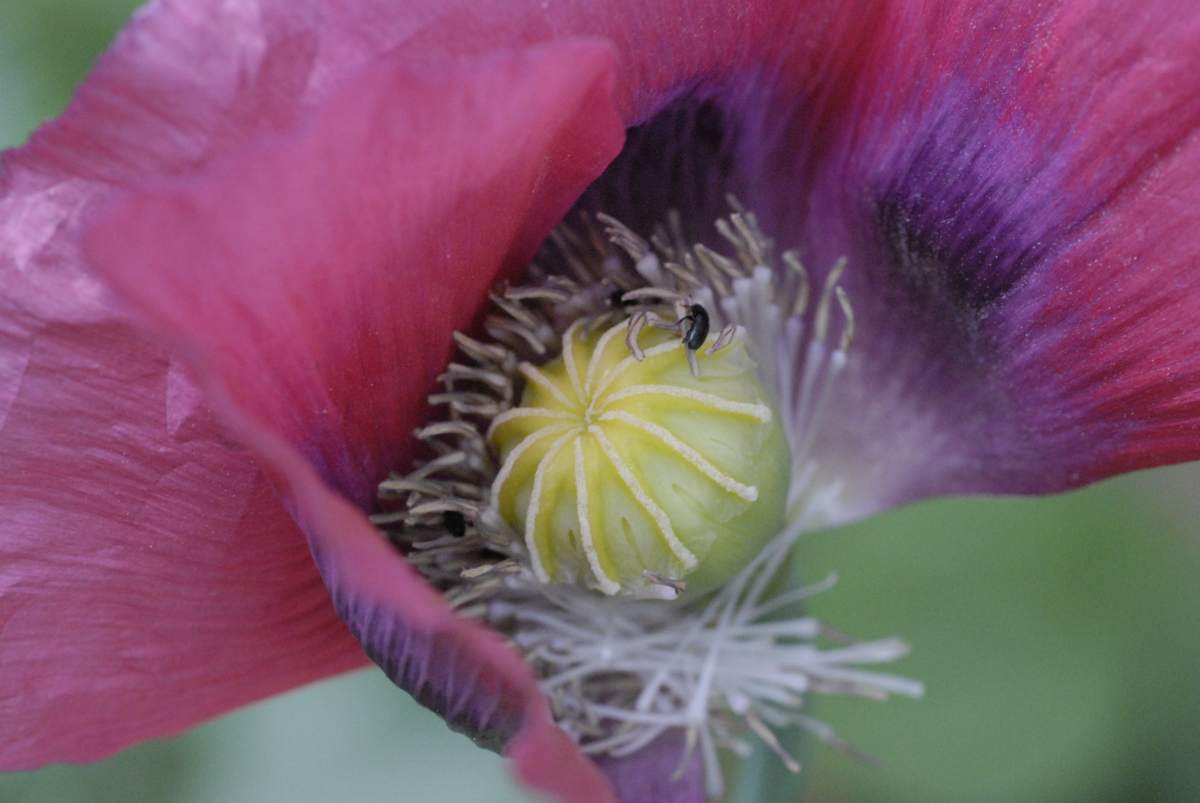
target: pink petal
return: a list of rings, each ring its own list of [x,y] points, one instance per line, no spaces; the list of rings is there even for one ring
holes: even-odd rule
[[[350,73],[385,53],[414,66],[482,55],[500,48],[514,50],[573,36],[593,36],[609,41],[620,56],[615,71],[616,103],[627,123],[643,120],[664,103],[702,82],[713,82],[789,55],[798,66],[824,63],[849,21],[845,4],[822,0],[748,0],[734,5],[724,0],[555,0],[408,0],[400,5],[392,0],[162,0],[140,11],[79,92],[66,114],[40,131],[21,158],[35,167],[120,184],[140,184],[163,174],[183,174],[201,167],[216,153],[232,151],[266,132],[287,130],[304,110],[324,99]]]
[[[1080,483],[1112,472],[1197,455],[1193,312],[1195,253],[1194,28],[1180,3],[1144,4],[1118,15],[1102,3],[992,10],[995,6],[892,4],[863,25],[852,4],[681,2],[475,2],[234,2],[163,2],[136,23],[68,114],[13,163],[42,172],[124,184],[204,171],[193,187],[130,204],[97,244],[97,254],[163,329],[181,333],[233,401],[226,417],[288,477],[295,505],[347,610],[365,597],[356,626],[387,644],[440,630],[442,619],[392,615],[430,602],[409,587],[395,599],[365,580],[374,551],[351,558],[368,531],[360,520],[348,547],[313,523],[334,503],[308,488],[290,453],[273,449],[250,421],[266,424],[298,448],[333,486],[363,505],[378,474],[403,460],[405,432],[420,416],[420,398],[446,354],[444,332],[467,322],[502,256],[514,268],[588,175],[550,175],[563,184],[529,205],[532,186],[506,175],[498,180],[529,192],[495,192],[497,220],[470,219],[480,247],[444,259],[435,227],[462,223],[452,200],[398,221],[378,208],[403,195],[369,189],[366,217],[344,214],[354,189],[340,172],[265,166],[279,152],[363,167],[346,151],[362,143],[388,151],[351,120],[338,133],[325,112],[304,141],[262,135],[287,131],[342,86],[346,73],[386,53],[435,82],[452,59],[583,32],[604,36],[616,44],[615,103],[626,122],[639,122],[696,87],[722,97],[763,140],[746,140],[745,179],[763,179],[768,208],[782,209],[779,229],[819,257],[851,256],[879,264],[879,229],[858,189],[900,163],[924,132],[948,166],[978,144],[990,191],[1049,235],[1054,250],[985,322],[1006,360],[969,388],[914,352],[889,352],[909,330],[864,327],[864,351],[882,371],[855,387],[843,409],[867,412],[831,438],[842,455],[863,444],[862,509],[945,490],[1041,490]],[[448,649],[428,647],[392,673],[422,672],[462,657],[472,674],[498,672],[497,684],[525,685],[475,632],[452,628]],[[434,695],[488,723],[498,708],[472,698],[471,684],[448,683]],[[451,181],[507,157],[501,148],[480,156],[444,149]],[[366,264],[370,277],[323,278],[312,263],[335,258]],[[378,170],[403,182],[396,165],[411,157],[427,172],[439,156],[418,144]],[[389,251],[423,256],[420,272],[405,264],[388,278],[378,256]],[[862,284],[851,288],[868,322],[871,303],[887,306],[887,294]],[[333,193],[334,221],[303,199],[315,186]],[[259,151],[207,174],[213,154],[236,152],[248,144]],[[964,238],[971,221],[950,203],[945,225]],[[15,348],[0,377],[24,375],[22,352]],[[142,264],[124,267],[123,238],[142,250]],[[755,145],[780,144],[789,161],[771,161]],[[433,275],[433,287],[414,298],[411,278]],[[544,720],[525,714],[525,740]],[[340,95],[334,108],[356,107]]]
[[[133,196],[98,221],[87,242],[92,261],[163,330],[177,334],[205,371],[211,394],[238,437],[271,465],[306,533],[340,613],[376,661],[417,696],[481,740],[501,741],[523,726],[522,744],[564,755],[562,773],[584,779],[565,799],[602,801],[610,794],[595,768],[575,750],[554,746],[565,737],[550,726],[547,706],[523,661],[490,632],[454,617],[357,510],[323,486],[314,474],[363,508],[371,504],[375,482],[406,459],[409,432],[427,416],[425,397],[449,357],[452,329],[467,327],[501,266],[523,266],[544,235],[621,147],[623,128],[612,103],[611,51],[601,45],[573,41],[518,57],[500,56],[415,73],[385,60],[353,78],[292,136],[264,140],[241,156],[216,162],[204,178]]]
[[[1047,128],[1061,139],[1070,190],[1095,204],[1082,210],[1078,230],[1065,241],[1061,254],[1016,295],[1007,345],[1015,355],[1010,375],[1029,396],[1028,405],[1046,431],[1069,430],[1070,446],[1083,458],[1080,470],[1061,484],[1075,486],[1123,472],[1200,457],[1200,248],[1197,226],[1200,192],[1200,15],[1191,4],[1159,2],[1118,9],[1092,1],[1065,10],[1051,45],[1056,52],[1053,81],[1029,86],[1025,98],[1033,109],[1048,109],[1058,123]],[[1081,76],[1104,76],[1100,83],[1080,86]],[[1021,338],[1021,328],[1038,334]]]
[[[361,665],[363,657],[338,621],[302,538],[252,458],[219,436],[201,396],[181,366],[129,324],[101,285],[77,270],[71,244],[76,211],[90,199],[89,190],[19,171],[9,175],[0,207],[0,283],[6,293],[0,313],[0,585],[0,767],[25,769],[50,761],[93,761],[138,741],[177,733],[196,722],[271,694]]]
[[[134,432],[154,457],[217,467],[223,480],[207,488],[186,490],[197,531],[224,548],[248,589],[219,603],[245,599],[247,631],[274,626],[255,619],[281,610],[313,581],[306,562],[288,559],[296,577],[289,582],[275,566],[256,574],[240,553],[260,540],[298,551],[291,524],[222,530],[215,524],[248,497],[255,499],[243,522],[279,518],[274,501],[255,491],[260,482],[244,455],[231,455],[205,417],[188,412],[199,403],[181,370],[169,370],[168,351],[125,331],[125,316],[83,266],[77,244],[78,218],[116,188],[201,172],[215,155],[234,151],[266,133],[287,130],[342,82],[345,73],[398,46],[412,63],[486,52],[502,41],[513,47],[583,30],[607,32],[626,54],[618,72],[618,104],[629,115],[643,115],[703,72],[755,59],[758,40],[775,25],[771,2],[734,8],[717,0],[651,5],[634,2],[605,9],[566,3],[547,9],[541,2],[445,3],[321,3],[290,0],[163,0],[139,13],[61,119],[46,126],[24,150],[6,154],[4,305],[0,310],[4,352],[0,365],[0,413],[14,412],[2,431],[5,458],[14,463],[34,460],[46,438],[14,429],[30,397],[20,393],[27,368],[60,378],[67,374],[30,347],[35,335],[45,351],[69,359],[92,334],[76,327],[80,322],[109,324],[114,334],[89,356],[98,376],[121,376],[122,405],[102,421],[86,416],[63,427],[78,434],[80,451],[103,457],[113,451],[134,468],[155,462],[118,436]],[[10,766],[95,758],[139,739],[161,735],[250,699],[357,663],[358,657],[336,629],[296,621],[288,622],[308,637],[287,636],[282,646],[329,657],[319,668],[294,659],[262,682],[243,683],[225,697],[195,681],[206,705],[180,704],[166,715],[146,713],[129,702],[131,696],[160,712],[169,708],[144,676],[125,677],[126,665],[103,660],[106,646],[87,659],[71,649],[82,637],[61,626],[62,642],[40,633],[41,662],[32,675],[4,649],[5,723],[12,732],[39,734],[7,740],[25,750],[6,758]],[[0,639],[7,639],[21,619],[8,611],[17,605],[29,621],[77,619],[86,633],[107,632],[72,600],[104,596],[108,573],[77,574],[69,596],[20,585],[22,596],[3,599],[0,609],[13,624]],[[158,478],[148,469],[122,499],[97,493],[90,508],[72,499],[72,544],[94,535],[104,542],[137,544],[140,530],[123,508],[156,487]],[[176,693],[166,666],[203,666],[217,676],[217,650],[189,643],[195,623],[219,620],[207,607],[195,603],[177,628],[125,636],[132,646],[144,637],[163,654],[154,676],[173,702],[190,698]],[[222,587],[224,568],[166,561],[138,565],[143,587]],[[71,518],[57,508],[4,543],[29,562],[58,555],[55,526]],[[88,698],[51,713],[48,701],[60,681]],[[686,46],[665,48],[684,13],[692,26]],[[155,527],[170,534],[183,528],[166,512]],[[55,481],[92,470],[84,466],[42,475]],[[65,398],[72,388],[45,381],[44,394]],[[3,573],[5,590],[18,588],[15,561]],[[262,636],[262,654],[278,650],[269,632]],[[185,430],[190,452],[181,451],[172,439]],[[37,420],[42,429],[73,419],[65,410],[59,421]],[[315,607],[309,618],[328,623],[328,610]],[[126,689],[103,698],[95,688]],[[440,358],[422,357],[426,373]],[[242,536],[247,529],[261,531],[254,542]],[[218,467],[242,460],[240,471]],[[200,654],[209,661],[173,658]],[[73,734],[88,734],[81,749]],[[186,579],[195,570],[212,575]],[[110,631],[123,622],[108,618]],[[375,466],[391,459],[373,456]]]
[[[1200,359],[1195,325],[1200,288],[1200,240],[1193,234],[1200,201],[1196,131],[1200,118],[1200,18],[1194,6],[1166,0],[1118,8],[1099,2],[1012,5],[893,3],[832,60],[822,88],[745,89],[743,139],[746,198],[781,244],[800,246],[807,263],[820,271],[844,254],[850,261],[844,280],[859,322],[851,367],[837,389],[817,445],[821,462],[848,480],[843,495],[851,516],[941,493],[1043,493],[1077,486],[1121,471],[1200,457]]]

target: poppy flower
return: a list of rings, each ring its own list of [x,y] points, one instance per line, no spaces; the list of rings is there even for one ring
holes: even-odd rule
[[[404,688],[477,738],[503,748],[526,784],[571,801],[704,799],[703,763],[672,730],[627,756],[588,760],[550,718],[550,706],[523,660],[488,629],[457,617],[367,521],[379,480],[411,463],[428,396],[452,355],[452,331],[476,329],[489,288],[521,274],[548,233],[579,202],[647,233],[673,210],[701,238],[733,192],[782,248],[795,248],[820,288],[835,264],[854,312],[855,343],[808,448],[840,493],[826,520],[843,521],[937,493],[1049,493],[1146,466],[1197,457],[1196,211],[1197,20],[1172,1],[1119,9],[1082,1],[997,8],[981,3],[472,2],[424,4],[175,0],[152,5],[136,17],[64,114],[4,160],[0,428],[4,484],[0,758],[8,768],[93,759],[259,698],[364,663],[357,643]]]

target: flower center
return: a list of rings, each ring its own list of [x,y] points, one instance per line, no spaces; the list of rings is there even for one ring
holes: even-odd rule
[[[380,484],[380,498],[400,504],[372,518],[457,612],[495,626],[523,651],[539,676],[558,723],[588,754],[622,756],[637,752],[669,729],[684,729],[689,747],[702,754],[707,794],[718,799],[724,786],[717,748],[746,754],[751,735],[776,753],[793,772],[799,768],[772,730],[797,725],[839,749],[851,750],[824,724],[803,713],[804,696],[813,693],[921,695],[920,683],[857,668],[905,655],[908,647],[894,639],[853,644],[794,609],[814,589],[795,588],[789,555],[800,534],[842,517],[842,479],[814,453],[815,436],[854,337],[854,310],[839,283],[845,261],[833,265],[815,297],[797,253],[788,250],[777,261],[754,216],[731,198],[734,213],[715,225],[737,254],[734,260],[699,244],[688,245],[676,214],[647,241],[611,217],[599,215],[607,239],[586,218],[580,231],[564,225],[550,235],[561,263],[556,273],[532,265],[525,285],[492,294],[498,312],[483,322],[492,343],[454,334],[468,364],[452,363],[440,378],[446,388],[429,399],[442,413],[416,436],[429,447],[431,459]]]
[[[503,461],[491,490],[492,507],[524,540],[539,579],[597,588],[609,596],[654,585],[665,597],[675,595],[668,581],[690,576],[693,592],[720,585],[752,559],[783,524],[791,460],[781,422],[765,401],[768,397],[739,338],[718,351],[696,355],[699,377],[689,367],[688,346],[715,346],[716,336],[695,344],[660,329],[632,330],[627,320],[590,335],[578,320],[562,336],[562,356],[540,368],[524,362],[519,367],[527,382],[520,405],[495,417],[487,437]],[[643,359],[631,354],[626,341],[635,338]]]

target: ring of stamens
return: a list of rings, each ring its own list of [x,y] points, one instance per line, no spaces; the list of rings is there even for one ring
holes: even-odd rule
[[[807,272],[794,252],[785,252],[778,265],[754,217],[731,198],[734,213],[716,227],[735,252],[731,259],[704,245],[687,245],[676,213],[647,241],[610,217],[599,216],[615,249],[607,249],[585,218],[580,232],[564,224],[550,235],[563,267],[556,273],[533,266],[525,286],[500,291],[500,314],[485,322],[493,344],[456,334],[457,343],[472,365],[451,365],[443,376],[445,391],[430,398],[445,419],[417,431],[431,458],[412,472],[385,480],[379,494],[398,507],[373,517],[393,542],[460,613],[497,626],[529,659],[562,727],[590,754],[632,754],[671,728],[685,729],[688,745],[702,753],[707,792],[716,798],[724,789],[716,748],[745,752],[753,735],[795,771],[800,767],[776,739],[772,730],[797,725],[839,749],[856,752],[824,724],[800,712],[804,694],[853,694],[878,699],[892,693],[920,695],[921,684],[855,666],[894,660],[908,651],[895,639],[856,644],[793,610],[805,597],[830,585],[796,589],[778,581],[798,535],[839,517],[841,485],[813,454],[814,438],[854,338],[853,309],[839,281],[846,264],[843,259],[828,272],[813,305]],[[538,368],[556,357],[571,324],[617,339],[623,323],[643,311],[687,334],[673,303],[682,298],[703,307],[723,337],[743,336],[792,450],[785,526],[755,558],[717,591],[671,602],[607,596],[569,585],[548,583],[526,539],[495,513],[492,490],[506,469],[485,438],[493,421],[537,414],[516,412],[520,385],[538,382]],[[651,571],[646,575],[672,599],[681,590],[672,577]],[[542,437],[561,441],[572,426],[567,416]],[[601,383],[588,367],[579,384],[590,387]]]

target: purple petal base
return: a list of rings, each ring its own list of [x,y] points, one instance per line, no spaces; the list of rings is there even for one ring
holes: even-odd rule
[[[520,727],[524,709],[524,693],[509,686],[493,669],[462,649],[454,634],[446,632],[426,632],[330,582],[335,608],[369,657],[397,686],[411,694],[415,700],[444,718],[450,728],[469,737],[479,746],[499,753]]]
[[[597,757],[593,760],[613,785],[622,803],[703,803],[706,799],[704,788],[702,762],[698,747],[691,752],[682,773],[676,774],[683,762],[686,746],[685,733],[681,730],[672,730],[664,734],[649,745],[633,755],[617,758],[606,756]]]

